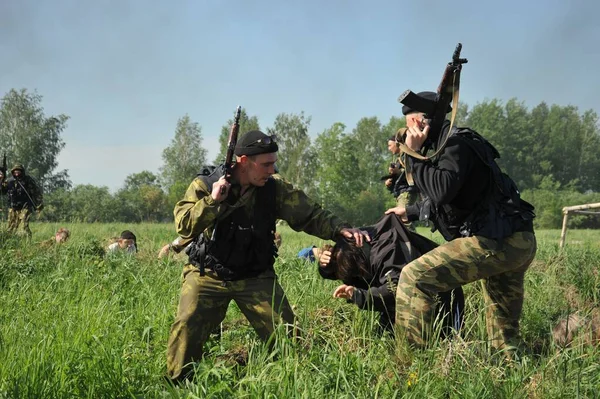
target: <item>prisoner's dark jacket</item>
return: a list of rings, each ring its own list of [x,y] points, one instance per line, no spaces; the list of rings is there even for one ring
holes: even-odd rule
[[[362,228],[368,232],[371,239],[370,245],[369,266],[370,276],[365,279],[357,277],[343,281],[344,284],[355,286],[354,294],[351,301],[362,309],[370,309],[388,313],[390,320],[394,321],[396,287],[398,283],[402,269],[406,264],[437,247],[436,243],[416,233],[409,231],[395,214],[389,214],[381,218],[375,225]],[[319,273],[323,278],[336,280],[334,266],[329,265],[325,267],[318,266]],[[446,309],[450,309],[451,293],[440,293],[440,300]],[[464,302],[462,287],[453,290],[458,302],[462,302],[459,306],[461,313]]]

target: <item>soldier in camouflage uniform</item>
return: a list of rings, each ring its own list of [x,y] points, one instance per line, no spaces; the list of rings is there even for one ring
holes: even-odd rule
[[[409,343],[417,347],[424,347],[432,335],[433,325],[433,312],[436,295],[477,280],[483,280],[483,287],[488,338],[493,347],[500,350],[514,348],[520,343],[519,326],[524,294],[524,276],[536,253],[536,240],[533,230],[533,207],[522,199],[513,181],[501,172],[495,160],[499,155],[494,147],[477,133],[467,128],[454,128],[449,132],[450,122],[446,121],[438,132],[430,131],[428,115],[432,115],[437,104],[437,94],[432,92],[418,93],[424,103],[404,105],[402,110],[407,122],[406,145],[418,153],[423,146],[442,151],[432,161],[420,160],[406,155],[405,162],[424,200],[412,206],[399,206],[385,212],[395,213],[406,221],[430,219],[448,242],[429,252],[405,266],[400,277],[396,298],[396,324],[407,336]],[[450,135],[444,147],[445,138]]]
[[[29,227],[29,221],[31,214],[35,211],[41,211],[43,208],[43,199],[41,189],[32,177],[25,173],[25,168],[20,164],[16,164],[11,170],[12,177],[9,180],[0,182],[0,193],[7,194],[9,211],[8,214],[8,232],[19,232],[19,226],[21,226],[23,232],[31,239],[32,233]]]
[[[392,194],[396,200],[396,205],[405,207],[413,204],[417,202],[419,196],[417,187],[409,185],[407,181],[405,171],[398,159],[392,162],[388,170],[390,177],[385,181],[385,185]],[[405,128],[399,130],[397,134],[388,138],[388,148],[392,154],[396,156],[400,154],[399,142],[403,140],[402,136],[405,132]],[[411,231],[415,231],[415,227],[412,223],[408,223],[407,226]]]
[[[4,221],[5,217],[4,214],[4,209],[5,205],[4,196],[0,195],[0,226]],[[2,193],[2,187],[3,189],[5,179],[5,175],[4,171],[0,166],[0,193],[1,195]]]
[[[183,282],[176,318],[171,328],[167,352],[167,377],[176,382],[191,376],[191,362],[201,360],[204,344],[210,334],[225,317],[228,305],[233,299],[261,338],[266,340],[274,331],[277,324],[282,322],[291,327],[294,323],[294,315],[273,268],[276,252],[274,243],[275,219],[284,219],[294,230],[303,231],[323,239],[332,239],[339,234],[356,240],[358,245],[362,245],[363,236],[359,230],[353,229],[278,176],[273,176],[278,147],[273,136],[268,136],[259,131],[250,131],[242,136],[235,147],[236,163],[232,176],[226,181],[221,167],[209,176],[199,176],[190,185],[183,199],[176,204],[174,212],[177,231],[182,240],[177,244],[184,248],[189,240],[198,239],[186,248],[191,260],[183,269]]]

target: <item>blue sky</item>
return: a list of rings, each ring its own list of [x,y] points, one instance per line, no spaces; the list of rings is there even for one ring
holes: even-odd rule
[[[0,96],[15,87],[39,91],[47,115],[65,113],[71,117],[63,134],[66,146],[59,158],[59,169],[67,168],[74,184],[105,185],[116,191],[128,174],[148,170],[157,172],[162,163],[161,154],[172,138],[177,120],[186,113],[202,126],[203,143],[212,162],[218,150],[217,138],[223,124],[231,117],[238,103],[251,115],[257,115],[263,129],[271,125],[278,112],[304,112],[312,117],[311,133],[313,137],[336,122],[343,122],[351,129],[361,117],[378,116],[384,123],[401,111],[396,97],[404,90],[435,90],[457,42],[463,42],[463,56],[469,59],[462,73],[461,100],[470,105],[492,98],[517,98],[532,107],[542,101],[600,111],[600,79],[596,73],[600,64],[600,2],[595,0],[501,1],[327,1],[241,1],[129,1],[0,0]]]

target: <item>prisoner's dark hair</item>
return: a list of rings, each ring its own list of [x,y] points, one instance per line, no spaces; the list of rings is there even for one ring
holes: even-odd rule
[[[330,263],[334,270],[336,278],[343,281],[366,277],[368,274],[369,263],[362,249],[358,247],[353,239],[348,239],[343,237],[337,239],[335,244],[330,250],[332,253]]]
[[[120,238],[123,239],[129,239],[133,240],[137,245],[137,240],[135,234],[132,232],[128,230],[125,230],[121,233]]]

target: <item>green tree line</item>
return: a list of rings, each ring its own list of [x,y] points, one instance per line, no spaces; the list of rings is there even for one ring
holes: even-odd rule
[[[69,119],[67,115],[47,116],[43,112],[41,95],[22,90],[12,90],[3,97],[0,110],[0,144],[9,157],[26,165],[34,177],[41,181],[45,189],[46,208],[39,218],[46,221],[121,222],[172,221],[172,209],[203,165],[215,165],[224,161],[231,120],[225,121],[219,137],[220,148],[216,159],[209,161],[203,143],[201,124],[184,115],[178,120],[171,143],[162,153],[162,166],[157,174],[147,170],[129,175],[117,192],[111,193],[108,188],[91,185],[71,185],[67,171],[56,171],[58,154],[65,144],[60,135]],[[460,104],[456,125],[471,127],[492,142],[501,154],[500,165],[516,182],[524,197],[536,206],[538,228],[560,228],[562,206],[600,202],[600,129],[597,112],[590,110],[582,112],[576,107],[542,103],[532,108],[514,98],[504,102],[498,99],[486,100],[471,106]],[[281,175],[327,208],[358,226],[375,222],[394,201],[380,179],[393,159],[387,148],[387,139],[404,125],[404,117],[393,116],[384,122],[373,116],[361,118],[352,128],[338,121],[319,133],[311,129],[311,117],[303,113],[279,113],[271,126],[262,126],[257,117],[242,110],[240,133],[257,128],[277,136],[280,149],[277,167]],[[571,221],[572,227],[600,228],[600,217],[580,216]]]

